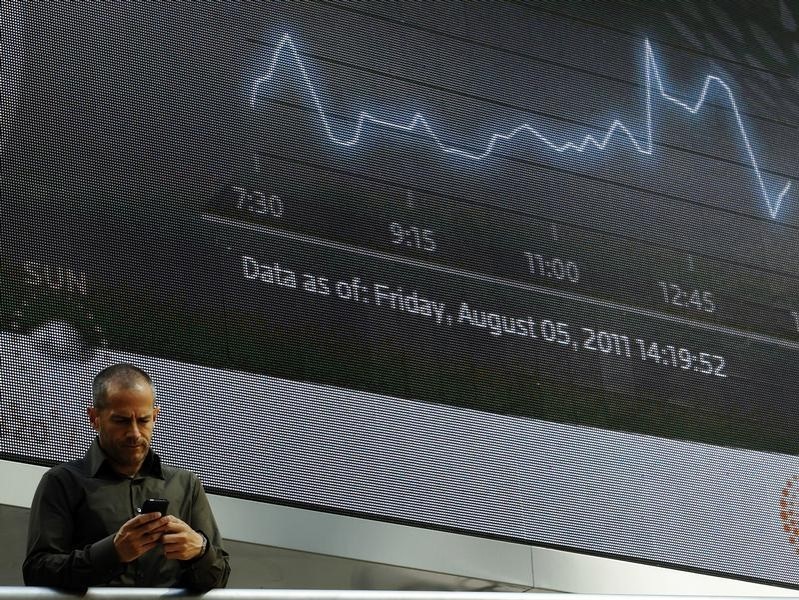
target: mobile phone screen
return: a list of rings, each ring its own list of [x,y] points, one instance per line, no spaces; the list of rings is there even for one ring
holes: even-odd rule
[[[162,515],[166,514],[167,509],[169,504],[169,501],[165,499],[148,499],[142,505],[139,512],[143,514],[146,513],[160,512]]]

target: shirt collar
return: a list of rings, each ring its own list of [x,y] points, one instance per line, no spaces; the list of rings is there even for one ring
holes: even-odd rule
[[[90,477],[96,477],[104,472],[116,473],[108,462],[107,456],[100,446],[98,438],[95,439],[85,455],[85,460]],[[160,457],[150,449],[137,476],[142,477],[150,476],[164,479]]]

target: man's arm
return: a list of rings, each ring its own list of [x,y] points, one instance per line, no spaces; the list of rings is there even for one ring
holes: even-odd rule
[[[114,536],[112,535],[79,549],[72,548],[73,533],[75,525],[73,515],[73,500],[68,489],[68,475],[51,470],[44,475],[37,488],[31,508],[29,522],[27,555],[23,564],[23,575],[26,585],[44,586],[75,590],[106,583],[119,574],[124,568],[114,547]]]
[[[198,591],[206,591],[216,587],[221,588],[227,585],[230,572],[229,556],[222,546],[222,538],[201,483],[194,477],[192,510],[191,519],[189,525],[193,531],[200,533],[207,541],[205,550],[196,557],[186,562],[186,569],[181,584],[187,588]]]

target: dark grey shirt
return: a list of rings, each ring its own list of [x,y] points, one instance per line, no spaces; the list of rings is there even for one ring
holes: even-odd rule
[[[138,475],[130,479],[113,471],[96,439],[84,457],[55,467],[44,474],[35,494],[30,515],[27,555],[23,565],[25,584],[76,590],[96,586],[180,587],[201,591],[226,585],[230,571],[228,555],[222,547],[221,536],[201,484],[196,476],[187,471],[162,465],[158,456],[151,451]],[[121,564],[113,544],[114,535],[125,522],[138,514],[137,510],[147,498],[165,498],[169,500],[168,514],[176,516],[204,535],[209,540],[204,556],[192,561],[166,560],[159,545],[131,563]]]

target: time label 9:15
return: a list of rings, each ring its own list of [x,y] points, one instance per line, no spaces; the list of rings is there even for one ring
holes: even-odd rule
[[[435,252],[437,248],[437,243],[435,237],[435,233],[432,229],[422,228],[415,225],[404,225],[398,222],[391,222],[389,228],[392,238],[391,242],[394,244],[428,252]]]

